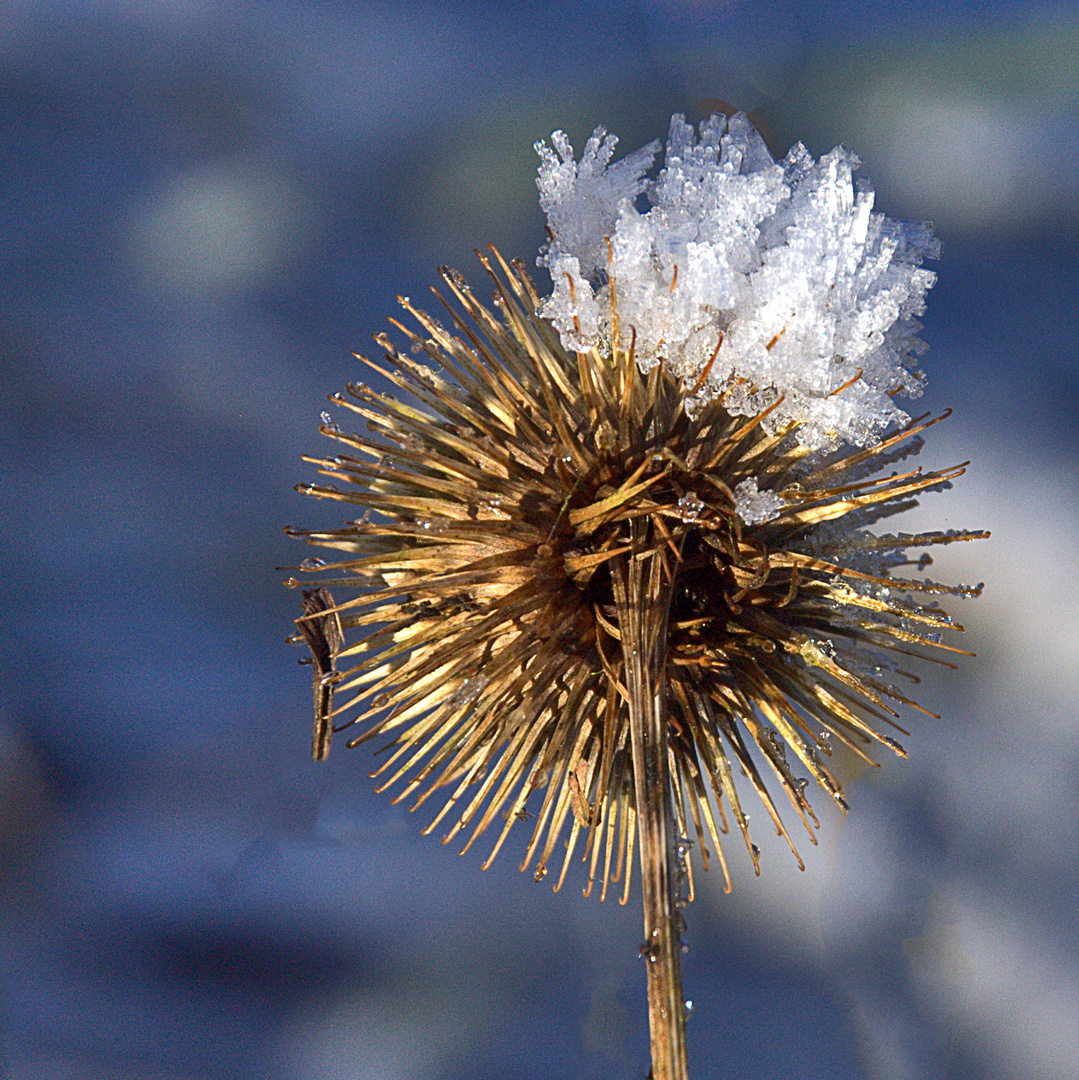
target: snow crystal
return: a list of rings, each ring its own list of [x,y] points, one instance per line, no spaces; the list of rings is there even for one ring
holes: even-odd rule
[[[614,290],[620,349],[635,335],[635,354],[644,371],[662,362],[690,388],[703,380],[686,407],[693,414],[719,396],[733,415],[752,415],[783,397],[764,424],[771,432],[797,420],[799,442],[812,449],[829,449],[843,442],[871,445],[888,426],[908,419],[891,397],[899,390],[916,397],[924,380],[913,359],[923,348],[916,336],[926,294],[936,277],[920,264],[940,251],[925,224],[907,225],[873,212],[873,189],[852,177],[860,161],[841,147],[815,161],[800,143],[777,163],[745,115],[705,120],[697,133],[679,114],[672,118],[663,168],[654,182],[646,179],[659,147],[655,142],[611,165],[616,139],[597,127],[578,163],[564,133],[552,135],[553,150],[540,141],[539,197],[548,221],[550,240],[538,261],[552,272],[553,291],[542,307],[568,349],[610,352],[615,331],[610,295]],[[652,205],[643,213],[636,201],[643,192]]]
[[[657,139],[611,166],[610,161],[618,140],[599,125],[587,142],[580,163],[575,162],[572,147],[564,132],[556,131],[552,136],[553,151],[541,140],[534,145],[541,161],[537,183],[540,190],[540,203],[554,238],[538,262],[555,272],[553,261],[560,253],[575,256],[585,277],[590,277],[608,265],[606,238],[612,234],[623,202],[632,201],[646,189],[645,176],[661,146]]]
[[[784,506],[783,500],[772,491],[758,491],[758,484],[756,478],[749,478],[738,484],[734,490],[736,512],[746,525],[756,525],[773,519],[778,516]]]

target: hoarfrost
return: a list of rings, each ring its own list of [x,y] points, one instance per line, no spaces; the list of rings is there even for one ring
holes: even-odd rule
[[[749,478],[738,484],[734,490],[736,512],[746,525],[760,524],[778,516],[784,505],[783,500],[772,491],[758,491],[758,484],[756,478]]]
[[[784,399],[763,423],[770,432],[799,421],[798,441],[810,449],[829,449],[843,442],[871,446],[887,426],[908,419],[889,396],[899,390],[916,397],[924,381],[913,359],[922,350],[917,319],[936,276],[920,264],[940,251],[925,224],[904,224],[873,212],[873,190],[852,177],[860,162],[853,153],[838,147],[815,162],[800,143],[777,163],[747,118],[739,113],[728,120],[716,114],[696,131],[679,114],[672,118],[663,168],[654,183],[645,178],[659,148],[655,142],[611,165],[616,139],[597,127],[578,163],[563,132],[535,145],[541,157],[538,185],[551,236],[539,260],[551,273],[555,288],[542,307],[569,349],[611,349],[615,330],[611,299],[614,290],[619,348],[626,349],[635,333],[635,354],[644,371],[662,361],[690,387],[709,371],[687,407],[694,413],[719,396],[732,414],[750,416],[782,394]],[[635,199],[646,192],[651,208],[641,213]]]
[[[612,234],[622,203],[634,199],[646,189],[645,176],[661,146],[657,139],[611,166],[610,161],[618,140],[599,125],[587,142],[579,164],[574,160],[572,146],[564,133],[556,130],[551,138],[553,150],[541,140],[534,145],[541,161],[537,183],[540,190],[540,202],[555,238],[538,261],[554,272],[553,259],[560,254],[570,254],[579,260],[580,270],[587,279],[608,265],[606,238]]]

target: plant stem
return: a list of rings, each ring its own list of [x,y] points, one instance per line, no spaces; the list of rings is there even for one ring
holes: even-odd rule
[[[681,944],[674,888],[676,878],[675,829],[672,815],[668,758],[665,664],[668,616],[673,585],[657,552],[635,559],[636,552],[645,550],[645,523],[633,523],[634,553],[616,561],[611,574],[621,636],[626,687],[629,697],[630,727],[643,895],[645,942],[641,952],[646,962],[653,1080],[688,1080],[685,1040],[685,1010],[680,968]]]

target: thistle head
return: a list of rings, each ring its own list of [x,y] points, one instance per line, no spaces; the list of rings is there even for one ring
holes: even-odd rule
[[[561,133],[537,147],[549,241],[539,261],[551,271],[553,292],[541,298],[520,263],[479,256],[495,292],[492,306],[479,302],[459,275],[444,269],[438,297],[447,326],[403,299],[408,322],[377,338],[384,360],[359,359],[395,388],[391,395],[354,381],[332,399],[341,411],[320,430],[336,444],[333,456],[310,459],[327,480],[300,490],[354,507],[354,518],[335,531],[291,531],[334,555],[302,565],[312,578],[300,626],[315,661],[316,757],[325,756],[332,728],[351,732],[350,745],[381,739],[378,786],[433,813],[427,827],[465,850],[490,833],[488,865],[517,823],[526,823],[525,868],[543,877],[553,861],[559,887],[575,854],[585,862],[585,892],[629,889],[637,808],[628,724],[626,620],[641,620],[658,649],[667,720],[670,813],[707,868],[713,851],[727,874],[721,836],[735,825],[757,867],[743,799],[753,792],[784,836],[783,800],[816,843],[809,784],[847,808],[829,759],[837,746],[874,764],[879,751],[903,754],[900,709],[919,709],[901,686],[910,656],[948,664],[959,650],[942,636],[959,628],[937,604],[941,594],[974,594],[979,588],[940,585],[924,577],[928,546],[976,538],[984,533],[878,534],[871,526],[960,475],[964,466],[927,473],[904,462],[939,417],[908,417],[894,401],[919,390],[917,316],[933,277],[920,263],[935,250],[928,232],[872,213],[872,192],[851,180],[856,158],[838,149],[815,163],[800,145],[777,164],[743,116],[702,124],[700,136],[675,116],[663,169],[649,182],[654,144],[612,165],[614,140],[598,128],[578,162]]]

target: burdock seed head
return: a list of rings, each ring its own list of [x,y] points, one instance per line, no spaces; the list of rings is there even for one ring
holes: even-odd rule
[[[301,492],[355,506],[355,519],[332,531],[289,530],[334,556],[301,564],[311,578],[299,627],[315,658],[316,759],[326,756],[331,729],[354,731],[349,746],[380,738],[379,787],[432,812],[426,827],[466,850],[486,835],[486,868],[519,821],[529,837],[522,865],[561,884],[575,855],[586,864],[585,895],[620,881],[627,897],[642,802],[658,800],[678,837],[692,838],[705,868],[713,850],[728,875],[721,839],[733,819],[757,868],[745,812],[743,774],[784,837],[780,792],[813,841],[817,822],[806,794],[810,781],[847,809],[829,760],[837,744],[872,764],[882,749],[902,755],[899,706],[920,709],[895,683],[912,656],[945,664],[960,651],[941,636],[959,628],[936,603],[941,594],[975,595],[979,588],[939,585],[923,577],[926,547],[987,535],[973,532],[876,534],[869,527],[962,474],[963,466],[927,473],[904,462],[938,418],[906,416],[894,400],[920,388],[915,317],[934,278],[920,263],[935,250],[927,230],[872,214],[872,191],[851,181],[856,158],[838,149],[815,163],[800,145],[777,164],[744,117],[714,117],[696,134],[676,116],[659,179],[646,181],[655,145],[611,165],[614,140],[598,128],[579,163],[561,132],[539,148],[541,201],[549,217],[549,242],[540,261],[552,272],[553,294],[540,298],[521,264],[479,254],[494,289],[493,307],[481,304],[456,272],[441,270],[445,326],[403,298],[408,325],[391,320],[404,346],[380,334],[384,363],[357,357],[397,389],[390,395],[350,382],[319,431],[335,443],[335,456],[310,459],[328,482],[300,485]],[[635,716],[660,717],[652,742],[632,735]]]

